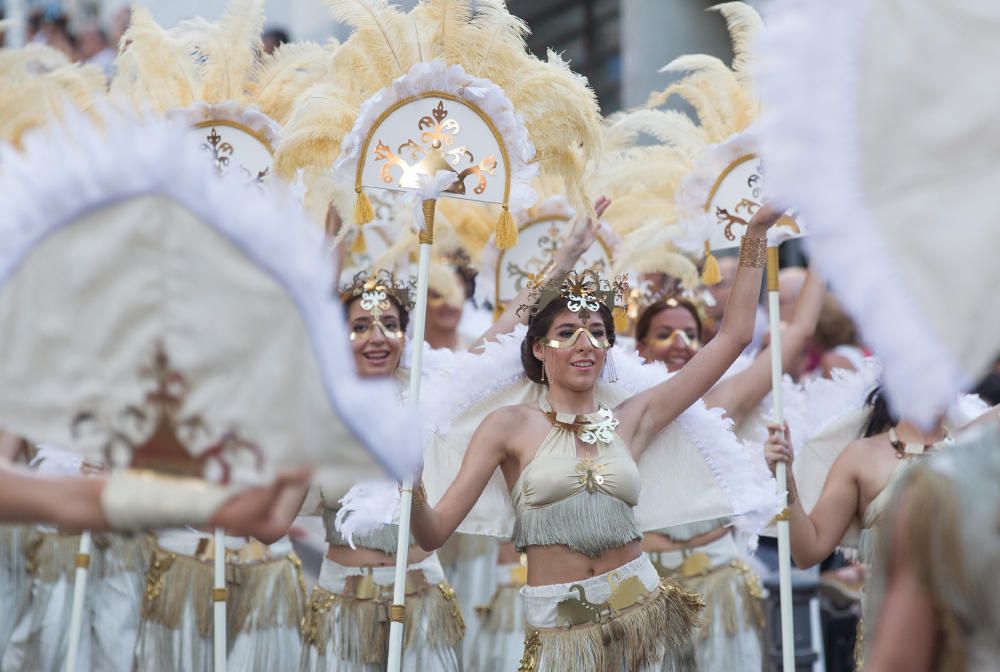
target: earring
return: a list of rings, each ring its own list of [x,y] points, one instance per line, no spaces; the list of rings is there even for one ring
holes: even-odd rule
[[[618,381],[617,373],[615,368],[612,353],[610,349],[607,352],[604,369],[607,374],[607,380],[611,383],[617,383]]]
[[[546,374],[545,361],[543,358],[541,361],[540,359],[542,371],[541,378],[541,382],[542,384],[546,384]]]

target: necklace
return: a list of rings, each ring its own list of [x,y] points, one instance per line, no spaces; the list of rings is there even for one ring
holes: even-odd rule
[[[572,421],[563,421],[558,418],[559,414],[555,410],[542,411],[554,427],[564,429],[575,433],[581,442],[590,445],[599,443],[608,444],[613,440],[615,430],[619,425],[619,421],[615,418],[611,410],[602,404],[596,413],[575,416]],[[546,404],[551,409],[550,404]]]
[[[895,426],[889,429],[889,442],[896,452],[896,459],[909,459],[923,456],[927,452],[934,450],[939,444],[950,443],[952,439],[946,428],[944,431],[944,436],[941,441],[931,444],[917,444],[903,443],[898,437]]]

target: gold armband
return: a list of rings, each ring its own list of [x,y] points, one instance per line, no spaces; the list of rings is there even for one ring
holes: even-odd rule
[[[427,503],[427,494],[423,482],[419,481],[414,486],[412,497],[412,508],[417,510],[425,508]]]
[[[768,247],[766,238],[762,239],[752,238],[745,235],[741,238],[739,258],[739,266],[743,267],[758,268],[762,268],[766,265]]]

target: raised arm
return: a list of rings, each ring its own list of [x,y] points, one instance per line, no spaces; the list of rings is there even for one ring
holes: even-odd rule
[[[556,277],[572,270],[581,257],[595,241],[598,224],[589,217],[577,219],[567,241],[560,246],[553,259],[551,268],[543,270],[546,277]],[[469,349],[473,351],[486,341],[495,340],[500,335],[512,332],[517,325],[527,323],[528,315],[525,311],[518,315],[518,307],[529,303],[530,285],[526,285],[504,309],[501,315],[494,323]],[[596,200],[594,207],[599,219],[612,202],[603,195]]]
[[[718,383],[703,397],[707,406],[722,408],[728,416],[738,423],[763,399],[771,388],[771,350],[770,346],[760,353],[748,368]],[[781,329],[782,370],[789,371],[815,331],[825,294],[825,286],[821,278],[811,271],[796,302],[793,321]]]
[[[748,265],[754,254],[745,254],[757,250],[763,258],[767,232],[784,211],[765,205],[758,209],[750,222],[741,247],[741,260],[726,307],[721,327],[717,335],[678,372],[668,380],[630,398],[617,409],[616,414],[621,423],[619,432],[623,432],[636,458],[644,451],[650,440],[715,385],[752,339],[757,301],[760,292],[764,262],[759,257],[754,265]]]
[[[773,473],[779,461],[787,464],[788,501],[791,554],[797,566],[806,569],[822,561],[832,553],[847,531],[856,514],[860,493],[856,470],[856,456],[861,448],[857,442],[848,445],[833,464],[827,476],[819,499],[810,513],[806,513],[798,496],[792,466],[793,452],[787,432],[773,426],[769,428],[769,437],[765,445],[765,458]]]
[[[493,474],[507,456],[507,444],[504,438],[516,431],[518,411],[510,408],[501,408],[487,416],[473,434],[457,475],[435,507],[430,506],[422,489],[414,494],[411,527],[414,538],[424,550],[430,551],[441,547],[467,515],[483,492]]]

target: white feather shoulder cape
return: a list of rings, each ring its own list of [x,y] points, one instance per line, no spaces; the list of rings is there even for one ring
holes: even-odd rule
[[[774,480],[753,461],[763,462],[762,452],[751,450],[739,441],[719,409],[707,409],[700,400],[657,436],[638,463],[643,484],[636,512],[641,529],[651,530],[731,516],[740,530],[755,533],[780,509]],[[472,434],[486,415],[501,406],[537,401],[545,389],[526,378],[520,360],[520,344],[526,329],[522,327],[486,346],[483,353],[453,353],[450,362],[441,360],[426,374],[422,386],[421,411],[426,424],[424,481],[430,501],[436,504],[457,474]],[[515,512],[502,474],[497,470],[473,509],[460,526],[458,532],[510,538]],[[613,355],[619,383],[599,382],[598,397],[610,407],[616,406],[630,396],[670,377],[662,365],[643,365],[637,355],[615,347]]]

